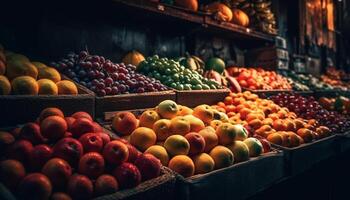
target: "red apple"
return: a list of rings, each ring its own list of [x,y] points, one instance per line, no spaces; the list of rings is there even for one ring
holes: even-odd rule
[[[104,159],[101,154],[100,154],[96,152],[91,152],[84,154],[81,158],[79,162],[79,173],[80,173],[87,176],[88,177],[94,179],[103,174],[105,168],[105,164]]]
[[[20,135],[19,135],[21,139],[24,139],[29,141],[33,144],[41,144],[45,142],[46,140],[41,133],[39,124],[34,123],[27,123],[22,127],[20,131]]]
[[[112,128],[116,131],[121,135],[125,136],[126,135],[130,135],[138,126],[138,121],[134,114],[133,114],[130,112],[118,112],[114,117],[112,123]]]
[[[89,121],[93,121],[93,120],[90,114],[86,112],[82,111],[78,112],[76,112],[70,117],[76,118],[74,119],[85,118],[91,120]]]
[[[78,118],[72,125],[71,130],[73,137],[78,138],[82,136],[83,134],[93,132],[94,130],[94,126],[92,121],[86,118]]]
[[[193,132],[186,134],[185,137],[189,143],[190,145],[189,155],[195,155],[200,153],[204,151],[205,147],[205,139],[200,134]]]
[[[118,189],[118,183],[116,179],[112,176],[107,174],[105,174],[100,176],[96,179],[95,186],[95,192],[96,196],[108,195],[109,194],[115,193]]]
[[[103,141],[101,137],[100,138],[100,134],[96,133],[87,133],[83,135],[79,138],[79,140],[83,146],[84,150],[85,153],[90,152],[101,152],[103,148]]]
[[[15,137],[11,134],[7,132],[0,131],[0,152],[6,152],[6,151],[9,147],[10,146],[15,142]]]
[[[41,111],[41,113],[40,113],[38,122],[40,123],[46,118],[50,116],[59,116],[63,118],[64,118],[64,115],[62,111],[58,108],[52,107],[48,107],[50,108],[47,108]]]
[[[73,137],[72,133],[67,131],[66,131],[64,135],[64,138],[71,137]]]
[[[56,143],[53,149],[53,153],[54,157],[56,157],[61,158],[67,161],[71,166],[75,166],[78,164],[79,160],[83,153],[83,148],[80,142],[77,140],[73,138],[63,138]]]
[[[63,117],[57,116],[50,116],[46,118],[41,122],[40,127],[41,132],[44,137],[51,141],[55,141],[60,139],[63,138],[64,135],[67,130],[67,124]]]
[[[265,139],[259,139],[259,140],[263,146],[263,152],[266,153],[270,152],[271,150],[271,146],[270,142]]]
[[[72,199],[68,194],[61,192],[55,192],[57,193],[53,193],[50,199],[51,200],[72,200]]]
[[[41,144],[43,145],[38,145],[34,147],[30,155],[30,162],[33,170],[40,170],[44,165],[52,156],[52,149],[47,145]]]
[[[52,186],[50,180],[44,175],[40,173],[33,173],[28,175],[27,175],[21,182],[17,191],[19,194],[20,199],[38,199],[42,200],[49,199],[50,196],[52,191]]]
[[[140,154],[141,156],[141,152],[140,152],[133,146],[131,144],[127,143],[126,145],[128,149],[129,154],[127,162],[132,163],[136,162],[135,161],[139,156]]]
[[[116,140],[110,142],[104,147],[103,152],[103,156],[105,160],[109,163],[117,165],[121,164],[123,162],[127,161],[129,154],[129,152],[127,146],[121,142]]]
[[[99,132],[103,132],[103,128],[96,122],[93,122],[94,127],[94,131],[92,132],[98,133]]]
[[[17,160],[21,162],[26,165],[28,163],[30,156],[30,155],[33,150],[33,146],[29,141],[25,140],[20,140],[18,141],[17,141],[10,146],[8,150],[8,158]]]
[[[140,173],[141,173],[142,181],[145,181],[159,176],[160,174],[161,164],[160,160],[155,157],[151,154],[147,153],[143,153],[145,154],[142,154],[137,158],[135,162],[135,166],[139,169]]]
[[[67,122],[68,131],[70,131],[73,123],[77,120],[76,119],[72,117],[65,117],[65,121]]]
[[[67,191],[70,196],[74,199],[80,199],[82,200],[89,199],[92,197],[93,193],[93,185],[90,179],[84,175],[76,174],[72,176],[71,176],[68,183],[68,187]]]
[[[102,132],[97,133],[99,134],[103,141],[103,146],[104,146],[111,141],[111,137],[107,134],[108,133]]]
[[[140,184],[141,180],[141,176],[140,172],[136,166],[130,163],[125,163],[127,162],[123,163],[119,166],[113,170],[113,175],[117,180],[121,189],[122,187],[123,189],[127,188],[131,188],[135,187]]]
[[[47,176],[50,180],[54,188],[58,188],[62,189],[65,188],[66,185],[70,176],[72,175],[72,171],[71,167],[65,160],[58,158],[53,158],[46,163],[42,169],[42,173]]]
[[[16,188],[21,180],[25,177],[26,173],[24,166],[19,161],[15,160],[5,160],[1,162],[0,163],[0,182],[2,183],[9,188],[12,189]]]

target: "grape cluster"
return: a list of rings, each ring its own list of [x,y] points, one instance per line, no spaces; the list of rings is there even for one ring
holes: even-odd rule
[[[94,92],[99,96],[112,95],[135,93],[154,92],[168,90],[166,86],[162,85],[161,82],[153,78],[149,78],[142,74],[136,72],[136,67],[132,65],[126,65],[122,63],[117,64],[101,56],[95,55],[91,55],[86,51],[82,51],[78,54],[70,53],[58,62],[51,63],[54,67],[74,81],[88,88]]]
[[[152,77],[158,80],[165,85],[172,88],[179,90],[203,90],[216,89],[223,88],[218,83],[212,80],[205,78],[196,71],[190,69],[184,68],[186,67],[180,65],[177,61],[171,59],[165,58],[161,58],[157,55],[152,56],[148,58],[139,64],[138,71],[148,76],[148,77]]]
[[[320,124],[329,128],[334,132],[342,133],[350,130],[350,119],[343,115],[337,112],[333,111],[329,111],[323,108],[319,103],[313,96],[304,97],[300,95],[294,94],[289,94],[281,93],[269,98],[275,102],[275,103],[281,106],[286,107],[291,111],[296,113],[300,117],[307,119],[316,119]]]

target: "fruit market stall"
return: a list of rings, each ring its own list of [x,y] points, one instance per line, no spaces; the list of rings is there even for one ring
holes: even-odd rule
[[[350,88],[349,75],[350,57],[345,54],[350,45],[344,22],[348,14],[346,1],[301,0],[295,1],[246,0],[143,0],[70,1],[64,0],[47,3],[28,2],[18,6],[16,1],[9,1],[0,14],[5,14],[0,33],[0,199],[12,200],[33,199],[43,200],[98,199],[189,199],[295,199],[299,198],[336,199],[348,191],[344,187],[350,177],[349,167],[350,139]],[[33,13],[25,17],[12,13],[13,9],[20,13]]]

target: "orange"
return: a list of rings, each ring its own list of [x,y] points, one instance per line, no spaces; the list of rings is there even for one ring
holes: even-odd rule
[[[227,96],[226,98],[225,96],[224,103],[225,105],[229,105],[233,104],[233,98],[231,96]]]
[[[134,145],[137,148],[141,151],[143,152],[148,148],[156,143],[156,135],[154,131],[152,129],[144,127],[139,127],[132,132],[130,136],[130,144]]]
[[[12,83],[12,90],[13,94],[22,95],[37,95],[39,91],[39,87],[38,84],[35,79],[30,76],[20,76],[12,80],[11,85]]]
[[[182,116],[178,116],[172,119],[171,120],[171,124],[170,126],[172,134],[175,134],[184,135],[190,132],[191,129],[191,125],[189,120]]]
[[[49,79],[56,83],[56,82],[61,81],[61,76],[59,72],[55,69],[51,67],[46,67],[44,68],[38,68],[38,79]]]
[[[182,155],[177,155],[170,160],[169,163],[168,167],[179,174],[186,178],[187,177],[193,176],[195,171],[195,166],[192,160],[188,156]]]
[[[246,119],[247,115],[252,112],[250,109],[246,108],[242,108],[239,112],[242,120]]]
[[[37,81],[39,87],[39,91],[38,94],[45,95],[57,95],[58,93],[58,89],[55,83],[49,79],[39,79],[41,80]]]
[[[76,85],[71,81],[65,80],[63,80],[56,83],[56,84],[58,88],[58,94],[61,95],[77,95],[78,93],[78,89]]]

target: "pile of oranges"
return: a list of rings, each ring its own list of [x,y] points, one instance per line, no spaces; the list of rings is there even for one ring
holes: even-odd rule
[[[287,147],[295,147],[305,143],[311,142],[314,140],[326,137],[330,135],[330,129],[324,126],[319,126],[318,122],[314,119],[307,120],[302,118],[298,118],[294,112],[290,112],[287,108],[281,107],[270,100],[260,98],[255,94],[248,91],[241,93],[232,93],[224,99],[225,100],[212,107],[227,114],[231,123],[237,123],[241,124],[256,137],[262,137],[275,144]]]

